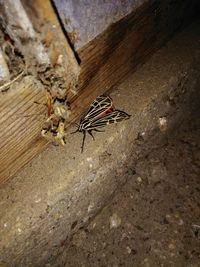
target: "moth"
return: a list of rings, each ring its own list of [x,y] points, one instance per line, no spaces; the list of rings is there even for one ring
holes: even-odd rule
[[[93,137],[92,131],[102,132],[101,128],[105,127],[107,125],[120,122],[124,120],[125,120],[129,119],[131,115],[127,114],[126,112],[115,109],[112,99],[108,96],[106,95],[102,95],[97,97],[89,107],[87,111],[83,114],[80,120],[79,124],[76,124],[77,128],[77,130],[71,133],[82,132],[83,134],[83,138],[81,148],[81,152],[83,152],[86,134],[87,133],[92,136],[92,137],[94,141],[94,135]]]

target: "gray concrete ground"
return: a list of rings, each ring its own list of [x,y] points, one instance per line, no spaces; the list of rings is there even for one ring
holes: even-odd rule
[[[104,133],[96,133],[95,142],[87,136],[84,154],[79,153],[82,138],[81,134],[73,135],[67,134],[67,147],[56,147],[52,145],[29,164],[11,180],[0,189],[0,266],[96,266],[133,266],[132,262],[146,266],[163,266],[170,266],[171,254],[177,246],[184,257],[194,253],[198,259],[198,252],[187,252],[180,248],[176,238],[183,227],[188,227],[192,224],[198,224],[198,217],[191,218],[199,212],[195,197],[193,202],[195,211],[189,213],[191,221],[185,219],[189,210],[188,202],[182,205],[182,200],[178,201],[176,195],[184,194],[187,201],[191,189],[189,181],[179,177],[173,164],[177,161],[177,172],[190,163],[190,158],[186,152],[192,141],[196,145],[196,135],[186,135],[184,142],[180,143],[179,139],[183,139],[183,132],[190,129],[183,123],[182,131],[177,131],[187,113],[188,107],[192,107],[193,100],[197,99],[197,92],[199,88],[200,52],[200,28],[198,23],[192,25],[178,35],[162,49],[155,54],[150,60],[131,75],[111,93],[116,108],[123,110],[132,115],[131,119],[117,125],[113,125],[106,128]],[[108,202],[109,206],[94,221],[87,224]],[[178,232],[171,235],[171,240],[163,235],[168,228]],[[89,225],[72,238],[73,234],[86,225]],[[172,202],[177,205],[176,209],[170,210]],[[169,151],[160,150],[161,143]],[[117,190],[119,191],[114,200],[110,201]],[[165,157],[167,162],[174,161],[165,167]],[[194,185],[197,181],[195,174],[193,177]],[[133,240],[129,236],[128,231],[132,232]],[[167,170],[172,163],[172,172]],[[195,229],[194,235],[199,236]],[[181,214],[181,207],[185,213]],[[172,139],[176,134],[178,138]],[[193,168],[193,162],[189,167]],[[186,172],[185,176],[190,175]]]
[[[148,150],[141,154],[136,163],[129,169],[127,183],[123,186],[119,187],[114,197],[100,213],[85,227],[77,232],[73,237],[66,250],[65,260],[58,266],[73,267],[157,267],[196,267],[200,266],[200,198],[199,198],[200,186],[200,91],[192,91],[189,99],[182,98],[186,102],[180,111],[175,111],[174,116],[179,116],[180,120],[171,130],[167,132],[163,138],[152,136],[144,146],[149,146]]]

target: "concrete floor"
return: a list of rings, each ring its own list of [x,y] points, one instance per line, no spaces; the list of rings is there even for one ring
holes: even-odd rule
[[[199,254],[194,248],[198,241],[198,229],[193,229],[191,225],[198,224],[199,209],[196,198],[198,191],[197,179],[198,169],[198,156],[196,152],[197,135],[192,113],[193,102],[198,99],[200,60],[200,30],[199,23],[195,23],[179,34],[145,64],[110,93],[116,107],[133,115],[130,120],[106,128],[105,133],[96,133],[95,142],[87,136],[84,154],[80,153],[82,134],[70,135],[70,130],[66,135],[67,145],[63,148],[51,145],[5,185],[0,190],[0,266],[35,266],[133,266],[132,262],[139,266],[179,266],[179,259],[188,263],[197,261]],[[106,205],[109,205],[91,222],[92,218]],[[180,247],[187,243],[190,248]],[[117,191],[115,198],[111,201]]]
[[[183,98],[182,101],[186,102],[183,107],[175,116],[180,116],[180,121],[162,138],[152,136],[145,145],[151,147],[148,151],[141,154],[139,159],[129,170],[127,182],[125,185],[118,188],[114,197],[102,211],[85,227],[77,232],[73,237],[66,250],[65,267],[131,267],[135,266],[140,267],[155,267],[159,266],[168,267],[196,267],[200,266],[200,201],[199,197],[200,185],[200,92],[192,91],[190,97],[190,101]],[[181,119],[183,113],[186,115]]]

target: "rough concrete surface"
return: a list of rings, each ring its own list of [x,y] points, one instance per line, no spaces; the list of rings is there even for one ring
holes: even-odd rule
[[[183,266],[181,265],[170,265],[171,254],[177,247],[182,253],[182,257],[194,253],[197,260],[199,254],[193,249],[190,253],[180,249],[182,236],[186,235],[184,240],[192,242],[187,231],[181,232],[192,223],[198,224],[199,207],[196,198],[189,192],[198,192],[196,185],[197,180],[195,174],[198,170],[197,164],[190,163],[191,158],[189,153],[192,144],[196,145],[196,135],[188,137],[187,133],[190,128],[183,123],[182,130],[178,131],[188,106],[191,107],[190,96],[197,96],[194,92],[199,89],[200,51],[200,28],[198,22],[187,28],[153,56],[150,60],[129,77],[111,93],[116,108],[123,110],[133,115],[130,120],[106,128],[104,133],[97,133],[95,142],[87,136],[84,154],[80,153],[82,134],[70,135],[70,130],[67,136],[67,147],[57,147],[52,145],[38,157],[29,164],[10,181],[0,189],[0,266],[65,266],[103,266],[134,266],[126,262],[126,257],[135,260],[137,266]],[[89,226],[77,234],[70,243],[72,234],[85,225],[103,207],[110,201],[116,190],[121,190],[114,200],[99,216]],[[176,144],[176,139],[171,138],[176,135],[186,141],[178,142],[178,148],[173,148]],[[171,238],[164,236],[166,230],[178,231],[171,234]],[[191,182],[188,178],[189,172],[186,163],[188,164],[193,174]],[[100,254],[94,254],[97,247],[96,243],[100,247]],[[198,234],[195,229],[194,234],[198,244]],[[179,171],[185,172],[185,176],[178,176]],[[129,235],[128,231],[135,234],[132,240]],[[195,163],[198,159],[196,154],[192,158]],[[183,139],[183,129],[187,129],[186,135]],[[177,238],[180,232],[180,241],[176,244]],[[163,141],[163,151],[159,148]],[[171,211],[169,205],[175,203]],[[152,256],[144,256],[146,251]],[[108,247],[107,239],[112,241]],[[177,159],[177,171],[174,165]],[[185,203],[180,196],[184,195]],[[167,170],[172,165],[172,171]],[[80,260],[76,262],[77,254]],[[133,211],[129,208],[132,203]],[[191,190],[192,180],[194,188]],[[165,166],[166,162],[162,158],[170,164]],[[185,163],[181,157],[185,157]],[[161,256],[165,257],[162,262]]]
[[[116,191],[115,197],[112,200],[87,226],[80,230],[74,235],[65,252],[65,257],[64,264],[60,263],[59,266],[72,267],[155,267],[159,266],[166,267],[196,267],[200,266],[200,200],[199,198],[200,186],[200,108],[199,104],[200,98],[200,92],[192,91],[190,95],[184,104],[175,116],[181,120],[176,125],[161,138],[152,136],[145,145],[148,150],[142,153],[136,163],[129,169],[127,183]],[[181,114],[185,114],[184,118]]]

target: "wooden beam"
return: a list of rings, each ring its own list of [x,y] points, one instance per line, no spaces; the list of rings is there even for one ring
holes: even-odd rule
[[[0,96],[0,124],[2,127],[0,133],[0,141],[1,139],[0,147],[0,181],[3,182],[10,177],[34,156],[42,150],[46,143],[43,139],[39,138],[39,133],[45,119],[45,107],[34,104],[34,101],[45,102],[45,91],[40,83],[35,80],[32,76],[26,76],[18,83],[13,84],[10,90]]]
[[[198,0],[173,1],[169,0],[164,1],[154,0],[150,0],[126,17],[114,24],[92,41],[77,51],[81,61],[81,72],[78,87],[78,94],[69,93],[69,97],[72,113],[67,127],[78,118],[87,105],[98,95],[112,88],[130,72],[133,72],[138,65],[144,62],[152,53],[158,49],[169,40],[175,31],[186,23],[193,16]],[[40,136],[40,130],[45,119],[43,116],[34,116],[39,113],[46,114],[45,107],[32,103],[35,101],[45,102],[45,87],[37,75],[33,77],[26,76],[12,85],[8,91],[0,95],[0,121],[1,125],[0,140],[0,182],[6,181],[11,176],[33,157],[42,151],[47,144],[44,139]],[[30,1],[35,6],[31,10],[42,10],[41,20],[48,20],[52,26],[51,15],[55,18],[55,14],[49,5],[47,13],[45,3],[49,2],[37,1]],[[47,31],[47,35],[43,35],[42,44],[47,43],[50,38],[51,47],[54,47],[55,38],[50,37],[52,33]],[[28,10],[29,5],[29,1],[24,1],[25,9]],[[37,25],[37,21],[29,15],[33,25]],[[53,74],[53,68],[51,72],[47,74],[50,79]],[[33,116],[19,116],[22,114],[33,114]],[[64,39],[58,39],[61,44],[67,40]],[[56,29],[57,31],[61,30],[57,24]],[[49,86],[55,87],[52,81]],[[60,49],[63,51],[61,47],[56,53],[60,54]],[[67,74],[63,69],[62,75]],[[43,74],[45,78],[45,70]]]

